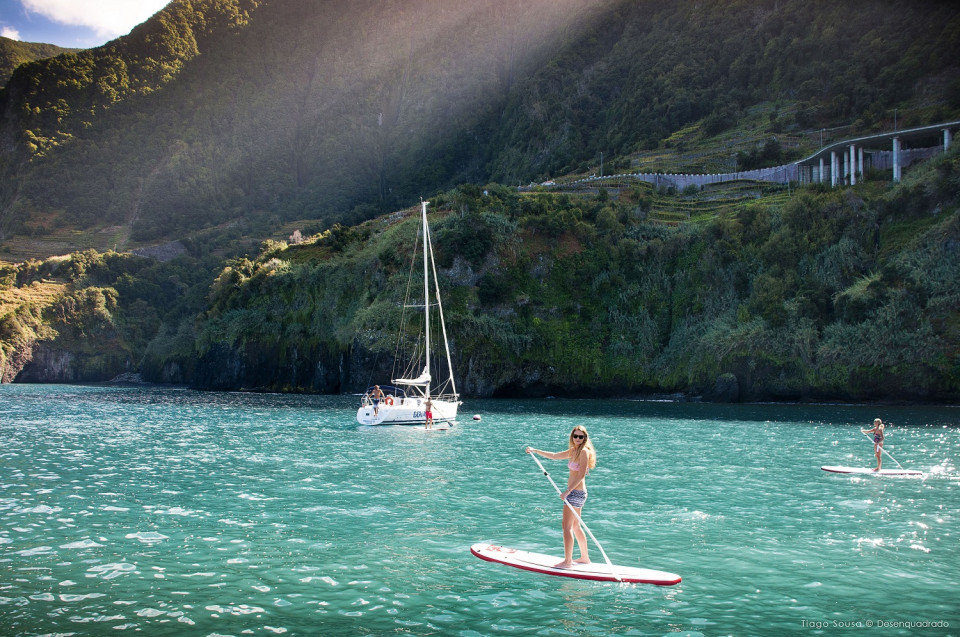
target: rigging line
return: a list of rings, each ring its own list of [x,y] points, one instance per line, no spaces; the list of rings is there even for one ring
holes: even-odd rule
[[[406,329],[409,319],[405,308],[414,307],[411,302],[414,271],[417,258],[417,246],[419,245],[420,235],[419,227],[417,227],[414,236],[414,245],[411,257],[409,261],[407,281],[403,303],[401,309],[400,329],[398,331],[393,361],[392,376],[395,377],[406,375],[404,368],[400,366],[400,361],[406,357],[401,356],[405,339]],[[417,355],[414,355],[407,363],[413,367],[413,361]]]
[[[616,571],[616,569],[609,559],[602,546],[584,522],[573,506],[565,500],[563,500],[564,504],[570,509],[583,528],[599,549],[610,569],[612,574],[616,577],[617,581],[623,583],[622,579]],[[558,494],[562,496],[562,492],[545,469],[534,453],[529,453],[537,464],[542,472],[554,487]]]

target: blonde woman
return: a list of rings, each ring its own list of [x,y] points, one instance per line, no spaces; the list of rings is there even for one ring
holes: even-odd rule
[[[877,467],[873,470],[878,473],[881,469],[883,448],[885,435],[885,425],[879,417],[874,420],[874,427],[869,430],[861,429],[861,432],[868,434],[873,434],[874,448],[877,463]]]
[[[525,452],[539,455],[552,460],[568,460],[569,477],[566,490],[561,494],[561,498],[571,506],[563,505],[562,527],[564,546],[564,560],[555,566],[559,568],[570,568],[574,563],[585,564],[590,563],[589,550],[585,534],[581,527],[577,516],[581,516],[583,506],[587,497],[585,478],[589,470],[596,467],[596,453],[585,427],[578,425],[570,433],[567,450],[560,452],[549,452],[527,447]],[[581,557],[573,561],[574,538],[579,547]],[[570,506],[576,511],[576,515],[571,511]]]

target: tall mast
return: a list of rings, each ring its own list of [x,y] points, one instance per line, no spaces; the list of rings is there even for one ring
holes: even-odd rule
[[[425,327],[426,340],[425,359],[425,372],[429,377],[430,371],[430,356],[431,352],[430,343],[430,312],[428,271],[429,267],[428,263],[428,245],[430,241],[426,210],[427,206],[429,202],[421,201],[422,209],[423,245],[423,259],[424,299]],[[427,380],[425,395],[429,400],[431,385],[431,380]]]
[[[434,291],[437,301],[438,312],[442,333],[445,350],[447,366],[449,373],[448,381],[452,390],[453,399],[456,400],[458,393],[457,393],[450,353],[449,343],[446,330],[439,284],[439,278],[437,274],[435,258],[433,252],[431,243],[430,255],[431,257],[431,271],[433,276],[434,286]]]

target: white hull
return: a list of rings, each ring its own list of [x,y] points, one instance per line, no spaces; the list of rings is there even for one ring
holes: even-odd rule
[[[376,412],[371,404],[362,404],[357,413],[357,421],[363,425],[425,425],[425,411],[422,399],[408,397],[404,399],[399,399],[392,405],[381,402]],[[434,424],[445,423],[451,423],[456,420],[459,402],[432,399],[432,409]]]

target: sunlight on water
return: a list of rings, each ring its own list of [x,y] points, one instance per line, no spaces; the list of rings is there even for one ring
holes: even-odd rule
[[[865,622],[899,622],[883,634],[915,634],[923,621],[922,633],[952,634],[960,627],[954,583],[960,579],[958,533],[960,442],[956,409],[835,406],[718,405],[587,401],[469,401],[464,413],[482,413],[481,423],[466,418],[449,432],[356,426],[353,397],[285,396],[122,388],[0,385],[0,624],[12,635],[144,633],[177,635],[424,634],[769,634],[773,632],[824,632]],[[542,576],[475,559],[469,545],[484,541],[560,555],[559,498],[523,447],[559,450],[574,423],[588,426],[600,460],[590,477],[585,520],[615,563],[680,573],[684,581],[676,587],[617,585]],[[841,475],[820,471],[820,465],[872,466],[871,443],[857,431],[878,415],[892,422],[887,448],[904,466],[925,471],[923,479]],[[562,463],[543,461],[557,482],[566,480]]]

